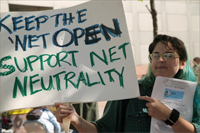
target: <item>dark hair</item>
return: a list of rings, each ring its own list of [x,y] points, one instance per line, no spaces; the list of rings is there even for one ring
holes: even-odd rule
[[[200,59],[200,57],[196,57],[192,60],[195,61],[198,59]]]
[[[180,61],[186,61],[187,59],[187,55],[186,48],[183,42],[179,39],[178,38],[167,35],[163,35],[159,34],[161,35],[156,35],[154,38],[153,42],[149,45],[149,54],[152,54],[153,51],[158,42],[163,42],[161,43],[165,44],[166,48],[169,48],[168,43],[169,42],[170,42],[173,48],[178,54],[180,57]],[[149,60],[151,61],[151,59],[149,56]]]

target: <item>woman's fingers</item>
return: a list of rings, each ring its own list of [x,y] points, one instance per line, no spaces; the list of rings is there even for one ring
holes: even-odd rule
[[[156,99],[146,96],[140,96],[139,99],[141,100],[145,100],[149,102],[154,102],[155,100]]]
[[[55,108],[57,108],[61,105],[65,105],[63,103],[55,102],[54,105]]]
[[[147,101],[146,105],[148,112],[148,114],[152,117],[156,118],[157,119],[166,120],[169,116],[171,112],[171,109],[170,109],[161,102],[154,98],[153,98],[146,96],[142,96],[138,98],[141,100],[145,100]]]
[[[54,103],[54,105],[56,108],[56,109],[55,113],[54,113],[56,117],[58,122],[62,123],[62,119],[66,117],[72,113],[73,112],[73,108],[72,107],[68,107],[64,104],[60,103],[55,102],[57,103]]]

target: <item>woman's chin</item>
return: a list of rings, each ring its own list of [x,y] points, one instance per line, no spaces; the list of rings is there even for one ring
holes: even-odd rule
[[[168,76],[161,74],[159,74],[154,77],[162,76],[160,77],[166,77]]]

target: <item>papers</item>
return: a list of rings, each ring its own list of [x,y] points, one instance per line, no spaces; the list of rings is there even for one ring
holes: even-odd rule
[[[192,121],[193,111],[193,100],[196,87],[197,83],[178,79],[162,77],[157,77],[155,82],[153,90],[152,95],[151,97],[155,98],[163,103],[171,109],[173,109],[174,108],[180,112],[180,116],[190,122]],[[151,121],[151,128],[150,132],[153,133],[175,133],[171,126],[167,125],[164,121],[158,120],[154,118],[152,118]]]

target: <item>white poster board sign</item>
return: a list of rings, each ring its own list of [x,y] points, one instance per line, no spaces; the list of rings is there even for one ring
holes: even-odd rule
[[[103,101],[131,98],[139,96],[139,92],[137,78],[133,58],[132,50],[127,29],[125,17],[123,9],[122,2],[120,1],[92,1],[76,6],[64,9],[33,12],[17,12],[1,13],[0,42],[0,111],[24,108],[47,105],[51,105],[55,102],[80,102]]]

